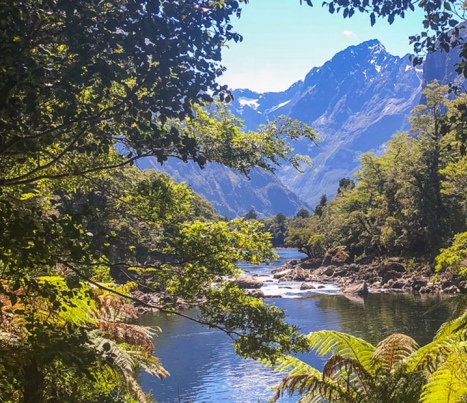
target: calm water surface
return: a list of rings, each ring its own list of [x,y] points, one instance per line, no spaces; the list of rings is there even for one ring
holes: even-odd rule
[[[204,328],[193,322],[180,318],[167,319],[157,314],[149,314],[140,318],[139,324],[161,327],[163,331],[155,340],[156,354],[171,374],[166,380],[161,381],[149,376],[141,374],[144,391],[151,391],[159,403],[187,402],[200,403],[217,403],[221,402],[246,403],[266,402],[274,394],[269,388],[280,380],[283,374],[275,373],[255,361],[243,359],[235,355],[229,338],[222,332]],[[427,313],[428,309],[440,302],[439,297],[424,297],[401,294],[380,294],[370,295],[364,300],[360,298],[338,295],[335,288],[328,287],[324,290],[319,290],[320,294],[300,293],[289,288],[279,289],[277,285],[267,283],[268,287],[275,286],[277,290],[282,291],[284,298],[270,299],[266,302],[274,304],[286,311],[289,323],[298,325],[304,333],[324,329],[341,330],[363,338],[375,344],[393,332],[400,332],[409,335],[422,345],[430,341],[439,327],[449,316],[448,308],[442,305],[439,309]],[[278,253],[282,256],[278,262],[274,262],[272,268],[279,266],[291,259],[298,256],[296,251],[285,250]],[[301,359],[318,368],[322,369],[323,359],[311,354],[300,355]],[[261,275],[269,273],[271,266],[256,268],[245,266],[244,268]],[[295,402],[298,398],[283,398],[281,402]]]

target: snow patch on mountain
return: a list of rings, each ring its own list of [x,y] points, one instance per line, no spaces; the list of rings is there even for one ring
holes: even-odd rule
[[[253,110],[257,110],[259,106],[259,99],[252,99],[244,97],[239,97],[238,101],[241,107],[247,106],[253,109]]]

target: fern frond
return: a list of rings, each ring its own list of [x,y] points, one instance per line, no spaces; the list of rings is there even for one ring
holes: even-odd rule
[[[138,403],[147,403],[147,400],[145,395],[143,391],[140,386],[132,376],[128,376],[125,378],[127,385],[128,389],[130,393],[135,399]]]
[[[148,373],[157,377],[160,379],[163,379],[170,375],[169,373],[163,366],[158,358],[148,354],[143,351],[134,351],[132,350],[127,352],[132,358],[135,361]]]
[[[437,333],[434,340],[446,338],[458,332],[467,331],[467,310],[465,310],[460,316],[452,318],[442,324]]]
[[[320,380],[315,380],[313,389],[306,393],[304,395],[299,401],[301,403],[318,403],[329,402],[352,403],[356,403],[360,401],[360,396],[357,394],[352,392],[348,389],[344,388],[340,385],[330,381],[327,379]]]
[[[318,370],[296,357],[290,356],[283,356],[277,360],[275,365],[273,365],[269,362],[264,364],[267,366],[273,367],[275,372],[282,372],[289,371],[288,375],[306,374],[315,375],[318,377],[322,377],[322,373]]]
[[[403,334],[395,333],[382,340],[377,346],[372,358],[375,366],[377,363],[388,370],[392,369],[397,364],[402,363],[416,351],[418,350],[419,346],[417,342],[412,338]]]
[[[276,401],[280,398],[285,395],[291,396],[295,393],[302,395],[307,395],[308,397],[317,396],[314,392],[317,386],[321,379],[313,375],[305,374],[298,374],[296,375],[288,376],[283,379],[276,387],[276,392],[273,398],[273,401]],[[320,395],[318,391],[318,397]]]
[[[328,378],[332,380],[337,384],[341,386],[341,389],[349,393],[355,392],[359,395],[367,395],[373,383],[373,378],[371,374],[363,368],[359,361],[337,355],[333,355],[326,363],[323,369],[323,379]]]
[[[460,338],[455,335],[454,336],[441,339],[436,339],[430,343],[420,348],[409,357],[406,362],[406,368],[408,372],[411,372],[419,370],[426,370],[430,372],[434,372],[446,358],[456,347],[461,342]]]
[[[291,356],[282,356],[274,364],[269,361],[263,361],[263,365],[273,368],[275,372],[284,372],[289,371],[288,376],[283,378],[283,380],[273,388],[276,389],[276,393],[273,399],[275,401],[285,394],[291,395],[297,392],[298,393],[308,391],[309,383],[314,379],[321,379],[322,373],[298,358]]]
[[[345,333],[331,330],[320,330],[322,331],[313,332],[308,335],[308,341],[310,346],[318,355],[323,356],[330,354],[337,355],[347,358],[353,359],[359,362],[366,371],[372,372],[372,356],[376,350],[374,346],[364,340]]]
[[[112,340],[98,336],[93,338],[93,343],[95,347],[96,351],[101,358],[103,362],[113,366],[117,371],[124,372],[133,373],[137,366],[135,362],[126,350],[122,349],[117,343]]]
[[[119,343],[125,343],[133,345],[143,349],[147,354],[152,355],[154,352],[154,346],[152,342],[152,336],[156,333],[153,329],[149,327],[117,322],[99,321],[98,326],[99,331],[106,335],[106,336]]]
[[[452,351],[446,359],[444,363],[434,372],[423,389],[421,397],[421,403],[455,403],[460,402],[463,396],[467,395],[467,385],[466,381],[467,365],[467,360],[466,347],[465,343],[459,343]]]

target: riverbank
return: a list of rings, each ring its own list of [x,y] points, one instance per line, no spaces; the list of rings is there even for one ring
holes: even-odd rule
[[[310,259],[292,260],[280,268],[272,272],[275,279],[279,282],[301,281],[303,289],[313,282],[312,287],[317,287],[313,284],[327,284],[331,283],[337,285],[342,293],[358,294],[363,295],[370,293],[397,292],[428,294],[441,293],[454,294],[467,292],[467,281],[463,278],[447,273],[441,273],[435,282],[433,270],[427,265],[409,265],[402,258],[394,257],[385,259],[376,260],[368,264],[348,263],[344,260],[334,259],[322,260]]]
[[[399,257],[394,257],[383,259],[377,259],[365,264],[349,263],[348,255],[340,247],[328,252],[324,259],[309,259],[301,255],[301,257],[293,256],[293,250],[280,250],[281,258],[269,266],[243,265],[244,275],[230,281],[236,281],[239,287],[245,290],[249,295],[259,298],[302,298],[319,294],[355,294],[360,295],[384,293],[411,293],[427,295],[446,294],[454,294],[467,292],[467,280],[447,273],[439,274],[437,282],[433,280],[434,273],[430,266],[409,262]],[[158,293],[150,293],[137,291],[133,294],[141,303],[135,302],[135,306],[140,314],[150,311],[158,311],[148,306],[160,306],[167,302],[168,297]],[[204,301],[200,300],[193,304],[189,304],[177,298],[176,305],[181,310],[192,309]]]

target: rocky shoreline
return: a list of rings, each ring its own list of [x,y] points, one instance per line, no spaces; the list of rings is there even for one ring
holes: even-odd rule
[[[273,277],[278,283],[293,282],[301,282],[300,290],[310,290],[323,288],[327,285],[332,284],[338,287],[343,294],[351,294],[363,296],[369,293],[383,293],[454,294],[467,292],[467,280],[463,277],[455,276],[450,273],[440,273],[434,282],[434,272],[429,265],[414,264],[399,257],[391,257],[383,259],[375,259],[369,263],[351,263],[348,255],[342,246],[328,251],[323,259],[311,259],[291,260],[281,267],[271,271]],[[281,295],[265,295],[261,289],[264,283],[258,276],[243,276],[230,280],[236,282],[240,289],[244,289],[249,295],[259,298],[281,298]],[[168,300],[159,293],[147,293],[138,290],[135,296],[143,303],[134,303],[139,314],[157,310],[146,305],[160,306]],[[182,300],[177,300],[176,304],[179,309],[188,309],[203,303],[200,299],[196,304],[189,304]]]
[[[364,264],[350,263],[349,257],[342,246],[328,251],[323,259],[312,259],[292,260],[280,268],[272,271],[273,278],[280,282],[301,282],[301,290],[320,288],[320,284],[336,284],[344,294],[352,294],[365,295],[369,293],[394,293],[399,292],[429,294],[439,293],[454,294],[467,292],[467,279],[447,273],[442,273],[438,275],[437,281],[433,281],[434,273],[430,266],[410,264],[400,257],[391,257],[383,259],[375,259],[370,263]],[[249,294],[258,297],[275,297],[262,295],[261,288],[262,282],[253,276],[248,276],[238,282],[240,288],[248,290]]]

